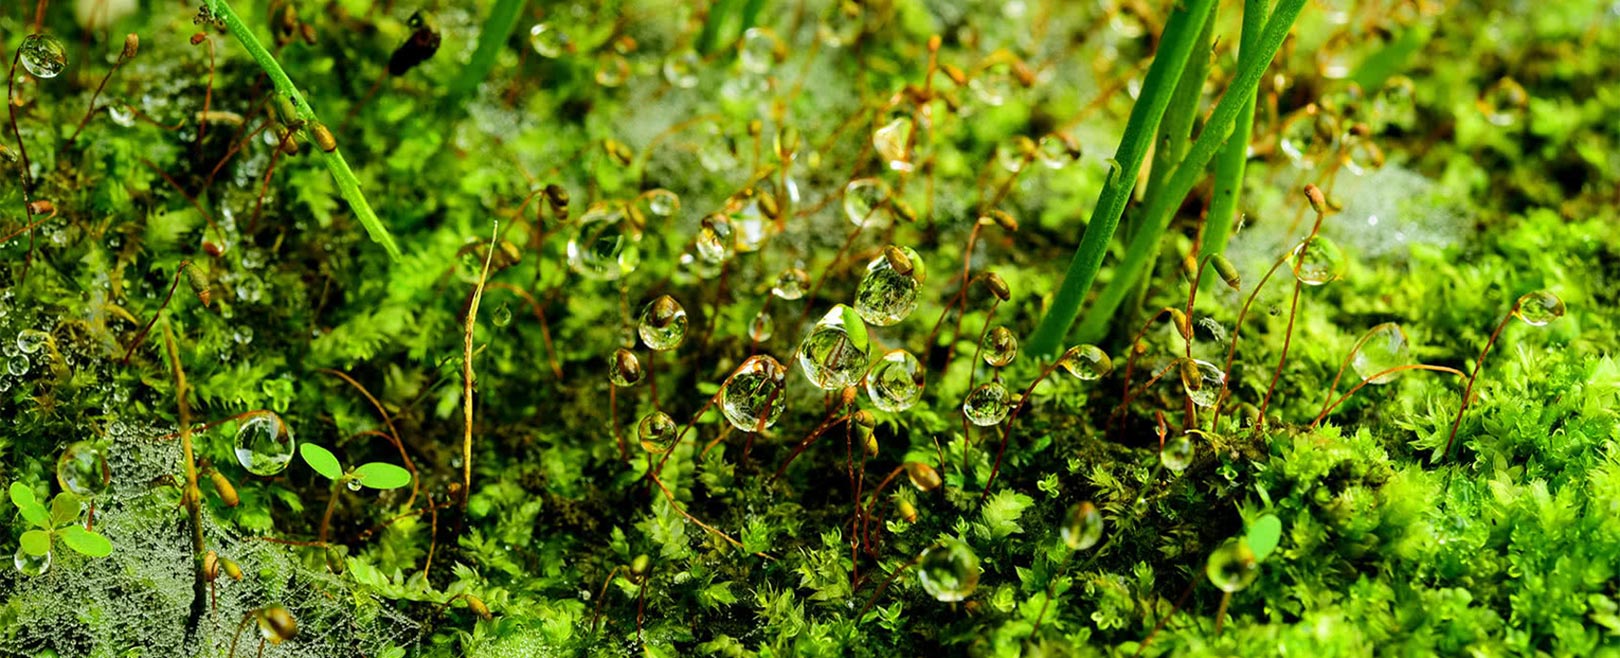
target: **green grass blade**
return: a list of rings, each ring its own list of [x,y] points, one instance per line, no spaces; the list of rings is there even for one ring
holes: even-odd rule
[[[1172,14],[1161,36],[1160,48],[1148,70],[1137,102],[1133,107],[1114,159],[1117,165],[1102,190],[1080,243],[1049,309],[1029,341],[1029,349],[1035,355],[1051,355],[1057,353],[1066,334],[1079,314],[1081,304],[1097,274],[1130,196],[1139,170],[1191,52],[1197,36],[1213,4],[1212,0],[1188,0],[1185,6]]]
[[[1236,78],[1222,97],[1200,135],[1169,179],[1164,193],[1148,201],[1144,229],[1131,240],[1112,280],[1100,295],[1080,327],[1079,336],[1082,341],[1096,341],[1105,334],[1108,321],[1136,279],[1142,276],[1150,263],[1150,256],[1167,228],[1174,210],[1188,194],[1218,150],[1231,134],[1241,109],[1254,94],[1270,62],[1285,40],[1306,0],[1281,0],[1266,25],[1256,58],[1248,68],[1241,68]]]
[[[1233,133],[1216,157],[1214,189],[1200,253],[1206,255],[1223,253],[1229,240],[1236,221],[1238,204],[1245,175],[1249,142],[1251,137],[1258,94],[1247,97],[1234,126]],[[1252,65],[1251,60],[1257,56],[1258,40],[1264,27],[1270,0],[1246,0],[1242,20],[1238,70]]]
[[[275,58],[262,44],[231,7],[227,0],[205,0],[213,14],[225,23],[227,29],[249,53],[271,80],[276,90],[291,100],[300,118],[309,123],[317,123],[319,119]],[[383,246],[392,259],[398,260],[402,254],[389,232],[370,206],[359,187],[359,181],[345,160],[339,148],[328,152],[315,148],[327,166],[337,184],[340,194],[348,203],[372,240]]]
[[[516,26],[527,0],[499,0],[491,11],[482,28],[477,46],[471,59],[452,85],[447,96],[451,99],[459,99],[473,92],[489,75]]]

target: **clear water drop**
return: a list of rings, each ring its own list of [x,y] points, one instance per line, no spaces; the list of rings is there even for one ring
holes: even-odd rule
[[[653,351],[667,351],[677,348],[684,339],[688,323],[687,311],[669,295],[662,295],[646,305],[640,315],[637,330],[643,342]]]
[[[915,251],[908,247],[890,247],[868,264],[866,272],[857,287],[854,308],[866,322],[875,326],[891,326],[903,320],[917,307],[919,291],[926,277],[923,261]]]
[[[849,182],[846,186],[842,206],[846,218],[856,227],[877,228],[886,227],[892,219],[892,213],[888,206],[890,194],[889,185],[878,178],[861,178]]]
[[[612,384],[620,388],[633,386],[640,382],[645,374],[637,356],[629,350],[624,348],[618,348],[609,359],[609,378]]]
[[[845,323],[845,306],[839,305],[832,309],[812,327],[803,340],[799,349],[799,363],[809,381],[818,388],[831,391],[840,390],[857,384],[866,371],[868,363],[867,345],[859,344]]]
[[[16,344],[18,349],[24,354],[33,354],[41,350],[50,339],[50,335],[46,332],[34,329],[25,329],[18,332],[16,339]]]
[[[48,551],[42,555],[31,555],[20,546],[14,556],[14,566],[17,571],[24,576],[35,577],[45,574],[50,568],[52,561],[52,553]]]
[[[752,342],[757,343],[762,343],[768,341],[774,334],[775,323],[773,317],[767,312],[762,310],[756,314],[750,322],[748,329],[749,336]]]
[[[78,496],[87,498],[95,496],[105,491],[110,483],[111,472],[103,451],[88,441],[78,441],[67,446],[59,457],[56,467],[56,475],[59,485],[65,490]]]
[[[1186,395],[1198,406],[1207,408],[1213,406],[1225,381],[1225,375],[1220,368],[1211,363],[1196,359],[1182,359],[1180,363],[1180,375]]]
[[[963,404],[963,413],[971,424],[983,427],[997,425],[1006,418],[1010,410],[1010,396],[1003,384],[994,381],[981,385],[967,395]]]
[[[1295,249],[1291,259],[1291,266],[1296,279],[1307,285],[1320,286],[1342,277],[1346,266],[1346,260],[1342,251],[1334,241],[1318,234],[1303,242]]]
[[[738,49],[738,60],[744,71],[755,74],[763,74],[768,72],[774,64],[779,42],[769,29],[755,27],[747,30],[744,34]]]
[[[773,295],[786,301],[793,301],[802,298],[808,291],[810,284],[810,278],[807,272],[801,268],[793,267],[784,270],[778,275],[771,290]]]
[[[906,172],[913,170],[908,155],[913,128],[913,122],[909,116],[901,115],[874,131],[872,138],[874,149],[891,170]]]
[[[291,429],[280,416],[270,411],[255,411],[240,419],[234,442],[234,452],[239,463],[252,474],[263,476],[272,476],[284,470],[294,455],[295,440]]]
[[[1059,366],[1074,377],[1083,381],[1095,381],[1109,374],[1112,370],[1112,362],[1109,356],[1102,350],[1094,345],[1082,344],[1070,348],[1060,359]]]
[[[1042,137],[1037,144],[1036,151],[1037,160],[1045,167],[1052,170],[1060,170],[1077,160],[1081,154],[1078,146],[1071,143],[1061,135],[1055,134],[1049,134]]]
[[[1525,294],[1518,299],[1513,313],[1522,321],[1532,326],[1544,326],[1564,315],[1566,311],[1564,302],[1555,294],[1546,290],[1539,290]]]
[[[925,372],[919,360],[907,350],[897,349],[889,352],[875,362],[866,377],[866,390],[874,406],[884,411],[899,412],[910,408],[920,400],[925,386]]]
[[[1353,357],[1351,365],[1357,376],[1371,384],[1385,384],[1393,380],[1398,374],[1375,375],[1390,369],[1414,363],[1406,334],[1397,323],[1384,323],[1374,327],[1368,334]]]
[[[547,23],[538,23],[531,27],[529,38],[530,44],[536,53],[547,58],[559,58],[569,49],[570,40],[566,34],[559,29]]]
[[[785,391],[786,369],[772,357],[764,355],[756,355],[743,362],[728,379],[719,395],[722,414],[736,429],[747,432],[754,432],[772,426],[781,415],[786,406]]]
[[[1168,439],[1162,447],[1159,453],[1160,462],[1165,468],[1175,473],[1180,473],[1189,467],[1194,456],[1195,449],[1188,435],[1181,434]]]
[[[708,263],[718,265],[730,257],[733,232],[731,221],[723,214],[716,213],[704,218],[695,242],[695,248],[700,258]]]
[[[638,424],[637,430],[640,444],[646,452],[654,454],[663,454],[672,448],[676,442],[679,428],[675,422],[667,413],[660,411],[653,411],[642,418]]]
[[[634,271],[640,262],[639,244],[641,232],[619,207],[596,203],[580,217],[575,232],[567,244],[567,257],[571,268],[585,278],[606,281],[616,280]]]
[[[1018,351],[1018,341],[1015,335],[1007,328],[1003,326],[997,326],[990,329],[986,334],[982,343],[981,354],[985,362],[992,367],[1002,367],[1008,365],[1016,358]]]
[[[1233,538],[1227,540],[1210,555],[1206,567],[1206,575],[1216,587],[1228,593],[1240,591],[1251,585],[1258,575],[1259,568],[1258,561],[1244,538]]]
[[[651,213],[660,217],[669,217],[680,210],[681,204],[679,196],[667,189],[655,189],[646,193],[646,200]]]
[[[7,359],[7,372],[14,377],[21,377],[25,375],[29,372],[31,365],[30,359],[24,355],[18,354]]]
[[[51,35],[36,32],[24,38],[19,48],[19,60],[30,75],[42,79],[56,78],[68,65],[67,50],[62,41]]]
[[[687,48],[668,55],[662,63],[662,72],[665,79],[671,85],[679,88],[688,89],[696,87],[699,82],[698,71],[702,64],[702,59],[694,50]]]
[[[498,328],[503,328],[507,326],[512,322],[513,315],[508,303],[503,303],[494,310],[491,315],[491,320],[494,326]]]
[[[976,590],[981,574],[979,559],[970,547],[961,541],[947,539],[925,550],[918,562],[918,575],[920,583],[925,591],[936,599],[943,602],[956,602],[964,600]]]
[[[1095,506],[1089,500],[1075,504],[1069,509],[1060,528],[1060,537],[1071,550],[1084,550],[1096,545],[1101,538],[1104,528],[1103,518]]]

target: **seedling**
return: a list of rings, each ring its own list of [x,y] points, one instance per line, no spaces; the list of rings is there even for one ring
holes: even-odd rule
[[[345,471],[337,458],[328,450],[318,445],[306,442],[299,446],[299,453],[305,463],[322,476],[333,482],[327,507],[323,515],[318,534],[318,543],[326,545],[330,522],[338,497],[339,485],[345,485],[351,492],[364,487],[381,490],[395,489],[410,485],[413,479],[410,472],[398,466],[382,462],[369,462]]]
[[[9,497],[22,516],[33,528],[23,532],[20,538],[20,546],[15,558],[15,566],[23,575],[36,576],[44,574],[52,564],[53,547],[58,540],[74,551],[90,557],[100,558],[111,554],[113,546],[106,538],[80,523],[80,517],[85,501],[70,492],[61,492],[52,498],[49,509],[37,500],[32,489],[17,481],[9,486]]]

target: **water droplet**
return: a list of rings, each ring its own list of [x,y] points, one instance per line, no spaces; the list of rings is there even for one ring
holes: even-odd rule
[[[637,431],[641,446],[646,452],[654,454],[663,454],[672,448],[676,442],[679,428],[675,422],[668,414],[661,411],[653,411],[642,418],[638,424]]]
[[[749,325],[748,330],[750,338],[754,343],[762,343],[768,341],[774,334],[774,319],[770,314],[762,310],[754,316]]]
[[[628,387],[633,386],[643,379],[644,372],[637,356],[629,350],[624,348],[618,348],[609,360],[609,378],[614,385],[620,387]]]
[[[1045,167],[1052,170],[1062,169],[1078,159],[1081,154],[1078,146],[1072,144],[1060,135],[1054,134],[1049,134],[1042,137],[1037,144],[1036,155],[1039,162]]]
[[[887,353],[873,365],[866,378],[867,392],[874,406],[884,411],[893,412],[905,411],[920,400],[925,384],[925,371],[917,358],[907,350],[897,349]]]
[[[667,82],[676,87],[687,89],[696,87],[699,82],[698,71],[702,63],[701,57],[693,50],[688,48],[669,54],[665,59],[662,65],[662,72]]]
[[[845,215],[853,225],[871,228],[882,228],[887,226],[893,217],[887,206],[890,194],[889,186],[881,180],[873,178],[861,178],[849,182],[846,186],[842,205]]]
[[[1315,167],[1318,157],[1332,150],[1334,141],[1338,132],[1331,117],[1312,104],[1288,118],[1283,125],[1279,137],[1278,147],[1298,169],[1309,169]]]
[[[111,472],[103,452],[89,441],[79,441],[68,445],[59,458],[56,467],[56,474],[58,482],[63,489],[81,497],[91,497],[104,492],[110,482]]]
[[[363,487],[358,479],[349,478],[344,481],[348,489],[352,491],[358,491]]]
[[[794,267],[786,269],[778,275],[771,290],[772,294],[781,299],[788,301],[798,300],[806,294],[810,285],[810,279],[808,273],[801,268]]]
[[[263,476],[275,475],[285,469],[292,458],[295,446],[294,436],[290,428],[281,417],[271,411],[257,411],[249,414],[240,420],[234,443],[234,451],[239,463],[251,473]]]
[[[512,320],[512,312],[508,304],[504,302],[494,310],[491,317],[492,322],[495,327],[503,328],[509,325]]]
[[[1195,405],[1202,407],[1211,407],[1216,403],[1216,399],[1225,381],[1225,375],[1220,368],[1211,363],[1195,359],[1183,359],[1180,363],[1180,376],[1185,392]]]
[[[639,243],[641,234],[619,207],[595,204],[580,218],[574,235],[567,244],[567,254],[570,267],[582,276],[594,280],[612,281],[635,270],[639,263]]]
[[[14,557],[14,565],[17,571],[23,575],[33,577],[42,575],[48,571],[52,562],[52,554],[49,550],[45,554],[36,556],[31,554],[19,547]]]
[[[1384,323],[1373,327],[1353,357],[1351,365],[1358,376],[1372,384],[1384,384],[1393,380],[1396,374],[1391,374],[1375,377],[1378,373],[1397,367],[1412,364],[1413,360],[1407,337],[1399,325],[1395,323]]]
[[[256,275],[246,275],[241,278],[236,285],[236,295],[240,301],[248,303],[256,303],[262,300],[264,295],[264,284],[261,278]]]
[[[670,217],[680,209],[681,205],[679,196],[667,189],[655,189],[646,193],[648,208],[652,214],[662,217]]]
[[[1001,168],[1010,173],[1019,173],[1036,154],[1036,144],[1026,136],[1018,135],[998,146],[996,153],[997,163]]]
[[[837,305],[812,327],[803,340],[799,349],[799,363],[809,381],[818,388],[831,391],[840,390],[857,384],[866,371],[868,359],[866,345],[857,343],[845,321],[844,306]]]
[[[20,354],[10,357],[7,361],[7,372],[11,375],[17,377],[21,377],[27,374],[30,369],[31,363],[28,357]]]
[[[978,584],[981,573],[979,560],[970,547],[961,541],[947,539],[925,550],[918,562],[918,576],[923,589],[932,596],[941,602],[955,602],[964,600],[974,592]]]
[[[760,209],[760,205],[757,199],[748,202],[742,209],[732,217],[733,233],[735,237],[734,250],[741,253],[752,253],[762,248],[768,240],[778,232],[776,224]]]
[[[1060,529],[1060,537],[1071,550],[1084,550],[1096,545],[1101,538],[1104,528],[1103,518],[1095,506],[1089,501],[1078,503],[1070,508]]]
[[[752,432],[772,426],[781,415],[786,405],[785,392],[785,368],[771,356],[757,355],[745,360],[730,377],[722,390],[720,403],[722,413],[733,426],[741,431]]]
[[[769,29],[755,27],[747,30],[744,34],[738,50],[738,56],[739,62],[744,70],[750,73],[761,74],[768,72],[775,62],[775,58],[779,43],[773,33]]]
[[[1565,315],[1565,306],[1562,300],[1552,292],[1544,290],[1538,290],[1526,294],[1520,297],[1515,306],[1514,314],[1522,321],[1532,326],[1543,326]]]
[[[114,102],[107,107],[108,116],[113,123],[121,127],[127,128],[135,126],[136,121],[136,115],[133,108],[126,103],[120,102]]]
[[[706,262],[717,265],[725,261],[730,255],[733,229],[730,221],[725,215],[717,213],[704,218],[698,234],[695,240],[695,248],[699,256]]]
[[[912,171],[912,166],[909,160],[908,153],[913,127],[911,117],[902,115],[895,118],[875,131],[872,136],[873,145],[877,153],[893,171]]]
[[[1180,473],[1189,467],[1194,456],[1195,449],[1189,437],[1185,433],[1168,439],[1161,448],[1159,455],[1160,462],[1167,469],[1176,473]]]
[[[1085,381],[1095,381],[1109,374],[1112,369],[1112,363],[1110,357],[1102,350],[1094,345],[1085,344],[1072,347],[1060,358],[1059,366],[1078,379]]]
[[[25,329],[18,332],[16,339],[16,344],[18,349],[25,354],[32,354],[37,352],[44,347],[46,343],[50,340],[50,335],[46,332],[34,329]]]
[[[1482,92],[1477,102],[1477,106],[1491,124],[1501,127],[1509,126],[1523,120],[1529,100],[1528,92],[1517,81],[1510,77],[1504,77]]]
[[[563,55],[568,49],[570,45],[570,39],[565,33],[547,23],[537,23],[531,29],[529,34],[530,44],[537,54],[547,58],[557,58]]]
[[[926,276],[924,265],[919,255],[909,247],[892,247],[870,262],[864,275],[857,288],[854,303],[855,309],[866,322],[875,326],[891,326],[901,321],[915,309],[918,303],[918,293]]]
[[[1018,342],[1016,337],[1010,330],[1003,326],[996,326],[986,333],[982,346],[982,356],[986,363],[993,367],[1002,367],[1008,365],[1016,358],[1018,351]]]
[[[1334,241],[1319,235],[1311,237],[1296,248],[1291,258],[1293,273],[1298,280],[1306,285],[1319,286],[1342,277],[1346,266],[1346,260],[1342,251]]]
[[[232,334],[233,341],[239,345],[247,345],[251,343],[254,337],[254,330],[249,326],[242,325],[233,327]]]
[[[971,423],[978,426],[995,426],[1006,418],[1010,410],[1009,395],[1003,384],[995,381],[983,384],[968,394],[963,403],[963,413]]]
[[[1385,161],[1385,155],[1370,136],[1358,134],[1353,132],[1344,137],[1343,153],[1341,160],[1348,171],[1357,176],[1363,176],[1382,167]]]
[[[1249,586],[1258,576],[1259,566],[1252,550],[1243,538],[1233,538],[1227,540],[1211,554],[1207,562],[1206,573],[1211,582],[1218,588],[1226,592],[1237,592]]]
[[[666,351],[674,349],[683,341],[688,324],[687,313],[679,303],[668,295],[662,295],[646,305],[641,313],[638,324],[638,333],[644,343],[653,351]]]
[[[68,66],[67,49],[59,39],[48,34],[36,33],[24,38],[19,49],[19,58],[27,72],[37,78],[48,79],[57,77]]]
[[[598,85],[611,88],[623,85],[629,78],[631,73],[629,61],[623,55],[613,52],[606,52],[599,56],[594,74],[594,78]]]

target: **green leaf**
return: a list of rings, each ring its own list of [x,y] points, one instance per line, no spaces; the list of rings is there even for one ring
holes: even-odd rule
[[[20,539],[21,547],[28,555],[38,556],[45,555],[50,551],[51,541],[50,534],[43,530],[30,530],[23,533]]]
[[[855,309],[849,306],[841,304],[837,306],[841,312],[843,322],[854,346],[863,352],[868,351],[870,343],[866,326],[864,321]]]
[[[1263,562],[1277,547],[1280,541],[1282,529],[1282,524],[1279,518],[1272,514],[1267,514],[1256,519],[1249,529],[1246,538],[1247,543],[1254,554],[1257,562]]]
[[[50,527],[56,527],[75,522],[79,519],[82,508],[82,501],[75,495],[67,492],[63,492],[56,495],[52,500],[50,510]]]
[[[111,542],[101,535],[77,525],[65,528],[61,533],[64,543],[70,548],[86,556],[99,558],[109,556],[114,548]]]
[[[374,462],[361,465],[355,469],[354,475],[362,485],[376,489],[392,489],[407,486],[411,481],[411,474],[401,467],[386,463]]]
[[[333,481],[339,480],[342,476],[342,468],[340,463],[330,451],[318,445],[310,443],[303,443],[299,449],[300,454],[308,465],[319,474]]]
[[[38,502],[31,488],[19,482],[15,482],[10,485],[9,490],[10,499],[18,508],[21,514],[30,524],[44,528],[49,528],[48,514],[44,506]]]

